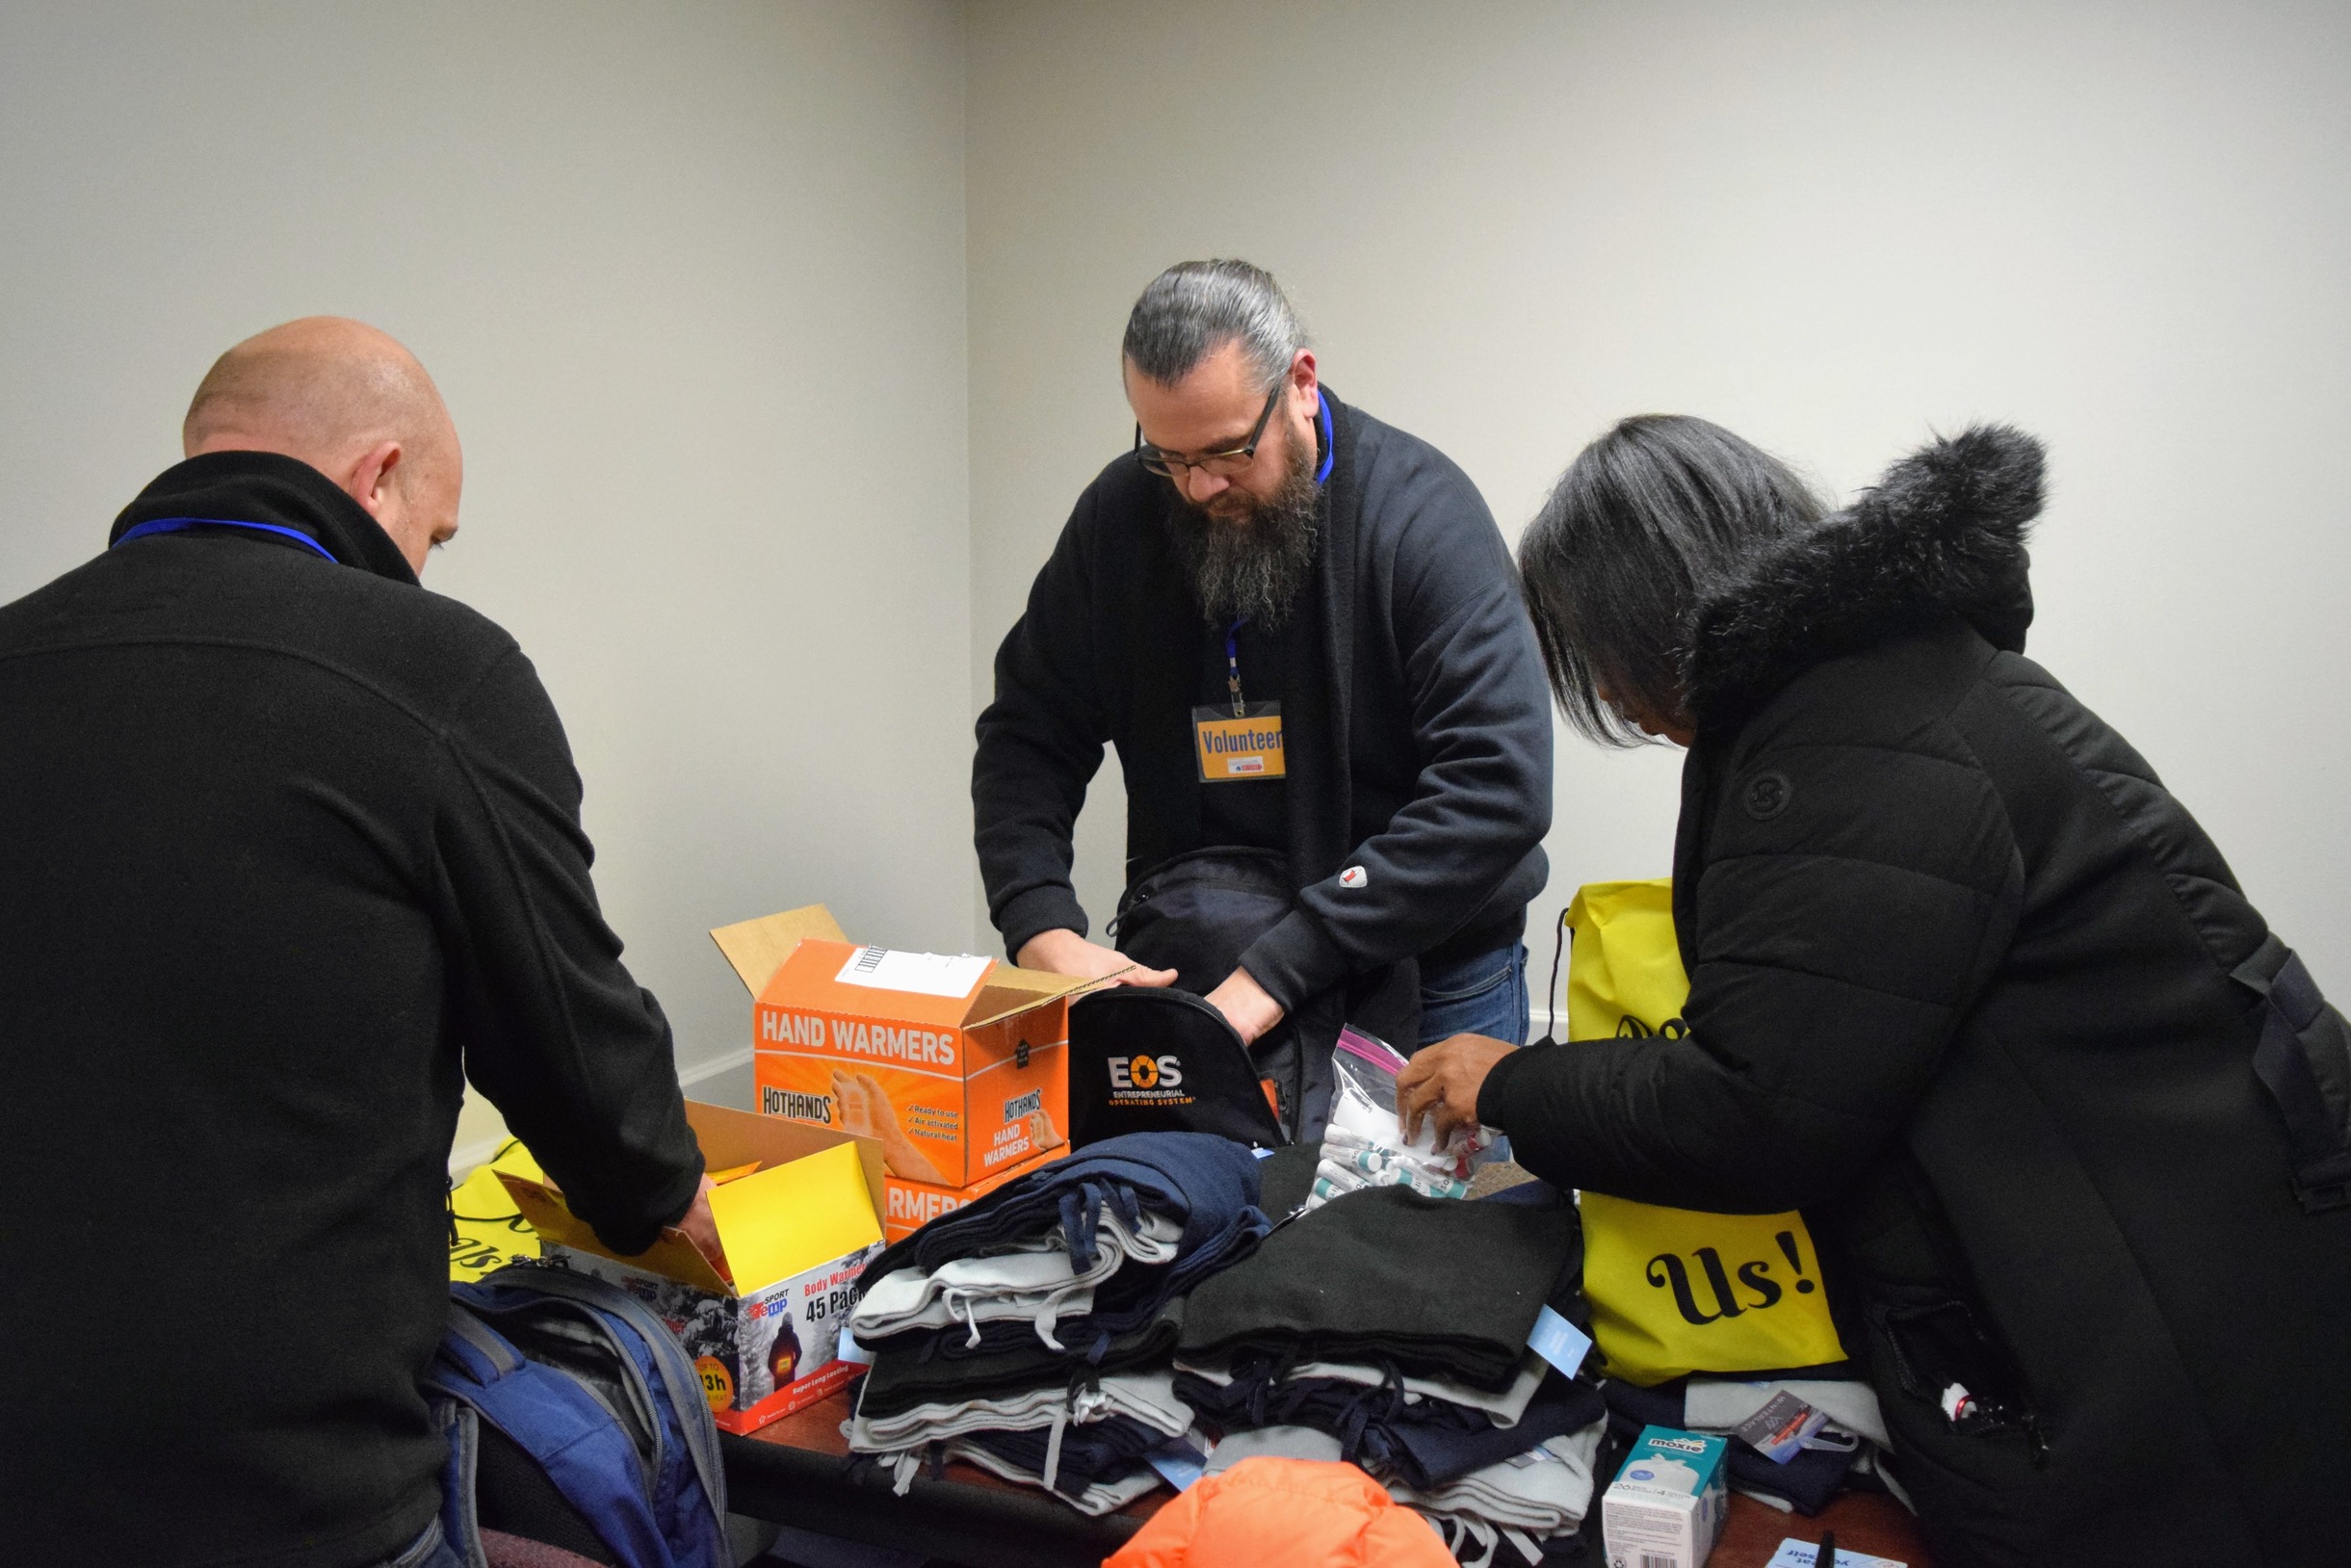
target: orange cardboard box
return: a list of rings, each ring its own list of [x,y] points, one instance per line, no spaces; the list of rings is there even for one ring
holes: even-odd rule
[[[1019,1163],[961,1188],[914,1181],[894,1175],[884,1176],[885,1198],[884,1234],[887,1243],[901,1241],[931,1220],[962,1207],[1022,1176],[1046,1165],[1069,1152],[1065,1144],[1032,1156]]]
[[[1067,1117],[1067,1002],[1087,981],[1018,969],[990,958],[905,953],[851,943],[821,904],[713,930],[712,935],[753,995],[754,1075],[761,1112],[879,1139],[889,1175],[927,1188],[962,1189],[1030,1163],[1036,1155],[1064,1145]]]

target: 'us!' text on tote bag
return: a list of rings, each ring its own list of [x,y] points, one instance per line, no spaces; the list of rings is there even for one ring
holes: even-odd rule
[[[1843,1360],[1809,1231],[1799,1214],[1732,1216],[1661,1207],[1587,1191],[1580,1198],[1585,1241],[1584,1287],[1594,1319],[1594,1336],[1610,1373],[1645,1387],[1691,1372],[1729,1373],[1808,1367]],[[1567,990],[1567,1039],[1680,1036],[1688,987],[1673,928],[1670,879],[1587,884],[1577,894],[1566,918],[1574,932]]]

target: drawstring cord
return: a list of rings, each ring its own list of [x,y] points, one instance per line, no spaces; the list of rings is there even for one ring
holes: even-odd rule
[[[962,1320],[968,1328],[969,1336],[966,1342],[966,1348],[978,1348],[981,1343],[981,1335],[971,1301],[971,1292],[953,1286],[942,1289],[941,1298],[953,1322],[956,1319],[958,1302],[962,1308]]]

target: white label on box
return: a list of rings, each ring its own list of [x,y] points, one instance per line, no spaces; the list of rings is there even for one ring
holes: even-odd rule
[[[1691,1519],[1687,1512],[1667,1506],[1652,1506],[1637,1503],[1613,1490],[1604,1501],[1604,1531],[1609,1568],[1698,1568]]]
[[[921,954],[869,947],[857,948],[836,978],[838,982],[878,989],[959,999],[969,997],[993,961],[985,956]]]
[[[1790,1538],[1785,1538],[1765,1568],[1815,1568],[1818,1551],[1816,1545]],[[1907,1568],[1903,1562],[1850,1551],[1840,1546],[1835,1555],[1836,1568]]]

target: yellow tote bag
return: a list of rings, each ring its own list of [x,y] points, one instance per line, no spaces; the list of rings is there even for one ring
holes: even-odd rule
[[[1725,1215],[1653,1206],[1586,1190],[1580,1198],[1585,1242],[1584,1289],[1594,1319],[1594,1337],[1611,1374],[1646,1387],[1693,1372],[1731,1373],[1813,1366],[1844,1359],[1844,1352],[1830,1316],[1812,1240],[1800,1215]],[[1673,931],[1671,879],[1589,884],[1580,889],[1565,918],[1573,930],[1567,992],[1567,1040],[1682,1035],[1688,986]]]
[[[450,1274],[453,1281],[473,1281],[507,1264],[540,1256],[539,1241],[497,1177],[502,1169],[535,1179],[544,1179],[535,1160],[518,1138],[508,1138],[490,1163],[481,1165],[452,1189],[449,1201]]]

